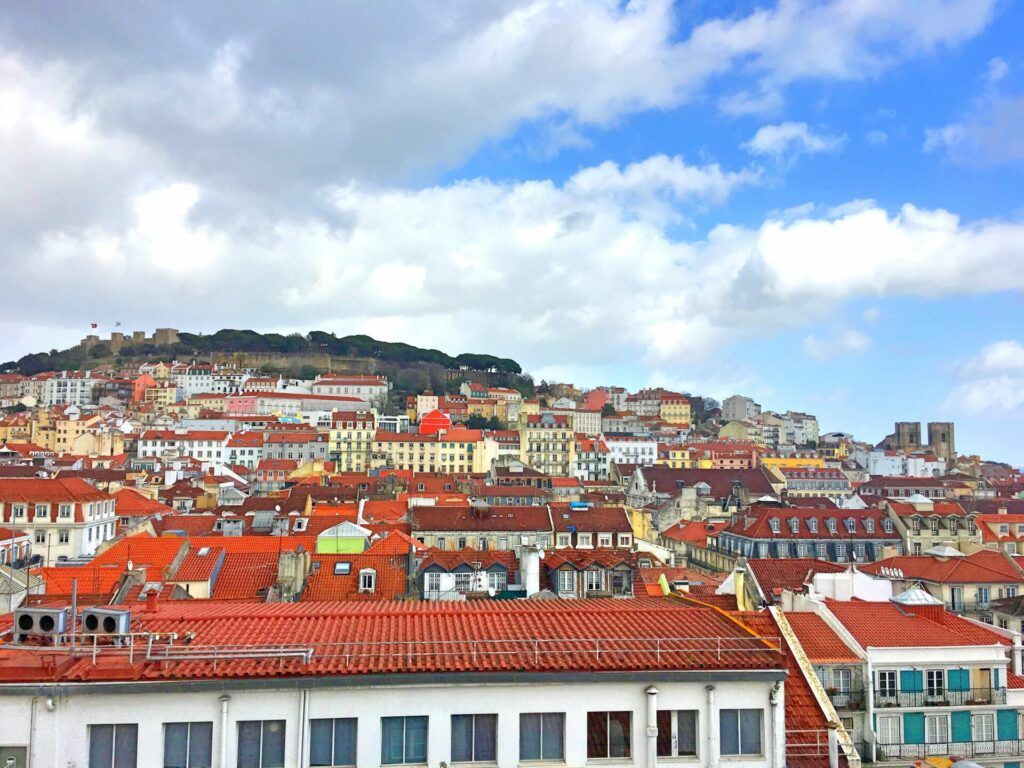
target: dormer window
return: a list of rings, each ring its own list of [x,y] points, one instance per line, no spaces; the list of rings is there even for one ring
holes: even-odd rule
[[[845,520],[845,524],[847,531],[851,534],[855,532],[856,526],[856,520],[851,517]]]
[[[807,522],[808,528],[811,533],[818,533],[818,522],[817,518],[809,518]]]
[[[826,523],[827,527],[830,534],[835,534],[837,531],[837,524],[835,518],[827,518]]]
[[[376,571],[373,569],[366,568],[359,571],[359,593],[371,593],[375,592],[376,580]]]
[[[894,529],[893,523],[890,519],[886,518],[882,522],[883,529],[887,533],[892,533]]]
[[[780,522],[778,518],[770,518],[769,523],[771,531],[776,534],[780,533]]]
[[[932,535],[939,535],[939,517],[932,517],[930,520],[930,528]]]
[[[866,532],[870,534],[874,533],[875,529],[875,523],[874,519],[870,518],[865,518],[864,525]]]
[[[794,534],[798,533],[799,529],[799,522],[798,518],[794,517],[788,520],[789,526],[792,533]]]

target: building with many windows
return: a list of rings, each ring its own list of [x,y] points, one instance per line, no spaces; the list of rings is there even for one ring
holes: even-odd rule
[[[711,766],[724,762],[743,768],[782,768],[787,762],[785,661],[774,645],[715,609],[668,598],[656,601],[475,601],[444,603],[284,603],[150,602],[129,616],[111,610],[113,632],[84,655],[41,634],[0,648],[0,743],[24,763],[30,752],[34,765],[88,765],[92,768],[168,766],[353,766],[466,764],[511,767],[525,764],[651,767],[678,759]]]
[[[0,479],[0,518],[6,528],[29,533],[32,538],[32,553],[39,556],[46,567],[65,560],[93,554],[102,542],[115,537],[117,519],[115,498],[78,478],[59,479],[17,478],[13,479]]]

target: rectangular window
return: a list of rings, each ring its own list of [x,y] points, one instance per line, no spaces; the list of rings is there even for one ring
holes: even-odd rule
[[[575,592],[575,581],[576,572],[570,569],[558,570],[558,591],[561,593]]]
[[[257,720],[255,721],[238,721],[237,768],[285,768],[285,720]]]
[[[881,744],[900,744],[900,726],[901,718],[898,716],[881,716],[878,718],[879,730],[879,740]]]
[[[721,755],[760,755],[762,751],[762,738],[761,734],[762,710],[758,709],[722,709],[719,716],[720,724]]]
[[[381,764],[414,764],[427,762],[427,748],[428,716],[411,716],[409,717],[381,717],[382,737]]]
[[[481,715],[451,715],[451,750],[452,762],[494,762],[496,758],[496,740],[497,714],[485,714]]]
[[[564,713],[525,713],[520,715],[520,744],[519,761],[539,760],[564,761],[564,741],[565,719]]]
[[[847,693],[851,690],[852,680],[852,670],[847,668],[838,668],[833,671],[833,685],[840,693]]]
[[[175,722],[164,724],[164,755],[163,764],[164,768],[212,768],[212,722]]]
[[[930,696],[942,696],[945,688],[944,683],[944,670],[927,670],[927,694]]]
[[[925,721],[926,743],[931,744],[944,744],[948,742],[948,718],[944,715],[939,716],[926,716]]]
[[[995,732],[994,715],[990,714],[977,714],[972,717],[972,737],[975,742],[992,742],[995,738]]]
[[[101,724],[88,726],[89,744],[88,768],[137,768],[137,752],[138,724]]]
[[[348,766],[356,764],[356,748],[357,718],[328,718],[326,719],[311,719],[310,724],[310,766]]]
[[[895,697],[897,694],[897,677],[895,671],[880,671],[878,674],[878,685],[879,695],[885,697]]]
[[[577,546],[582,547],[588,547],[592,546],[592,534],[588,533],[579,533],[577,536]]]
[[[631,711],[600,711],[587,713],[587,755],[588,759],[599,758],[631,757]]]
[[[589,570],[585,572],[586,581],[585,584],[587,591],[603,591],[605,588],[605,575],[604,571],[596,570]]]
[[[570,546],[570,534],[565,534],[559,533],[556,538],[556,547],[566,547]]]
[[[432,572],[426,574],[425,578],[426,592],[440,592],[440,585],[441,577],[440,573]]]
[[[697,756],[697,732],[698,710],[660,710],[657,714],[657,753],[658,757]]]
[[[472,573],[461,572],[463,573],[455,573],[455,590],[460,593],[467,593],[471,591],[472,587]]]

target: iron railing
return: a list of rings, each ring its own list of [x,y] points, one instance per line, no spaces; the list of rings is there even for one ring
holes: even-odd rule
[[[946,603],[947,610],[954,613],[961,613],[988,612],[992,610],[992,605],[990,601],[951,601]]]
[[[909,759],[918,759],[935,756],[966,758],[1001,756],[1024,756],[1024,739],[1013,740],[995,740],[958,742],[950,741],[922,744],[909,744],[905,743],[891,744],[877,744],[879,760],[894,759],[898,760]]]
[[[834,708],[846,710],[860,710],[864,708],[865,693],[864,689],[838,690],[829,689],[827,692],[829,698]]]
[[[787,759],[814,757],[827,757],[829,753],[829,729],[786,729],[785,733],[786,755]]]
[[[1006,703],[1006,687],[997,688],[978,688],[962,690],[885,692],[874,690],[874,705],[879,708],[890,707],[909,707],[989,705],[1001,705]]]

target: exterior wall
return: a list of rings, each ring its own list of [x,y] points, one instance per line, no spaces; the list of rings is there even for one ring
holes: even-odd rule
[[[781,718],[774,722],[769,698],[772,681],[733,681],[711,673],[707,677],[714,686],[714,703],[709,707],[705,681],[665,682],[652,675],[645,682],[567,682],[508,684],[354,687],[276,690],[143,693],[145,685],[123,684],[125,692],[96,695],[53,696],[53,712],[44,705],[46,699],[6,695],[0,686],[0,744],[29,746],[33,766],[88,765],[88,724],[138,723],[139,768],[162,767],[163,722],[212,722],[213,765],[220,766],[222,695],[227,697],[226,766],[236,765],[238,744],[237,723],[248,720],[285,720],[285,766],[308,766],[308,738],[300,755],[300,733],[308,735],[308,723],[300,721],[304,695],[308,718],[357,717],[357,764],[362,767],[381,765],[381,718],[392,716],[428,716],[427,765],[451,763],[451,716],[455,714],[497,714],[497,767],[502,768],[519,765],[519,717],[520,713],[565,712],[565,765],[580,766],[587,763],[587,711],[631,711],[631,758],[600,760],[601,766],[647,768],[645,731],[647,698],[644,690],[652,684],[658,689],[657,708],[698,710],[698,760],[686,760],[686,765],[718,765],[719,756],[709,754],[718,734],[718,710],[725,708],[762,708],[762,756],[722,759],[734,768],[783,768],[774,758],[785,728]]]

